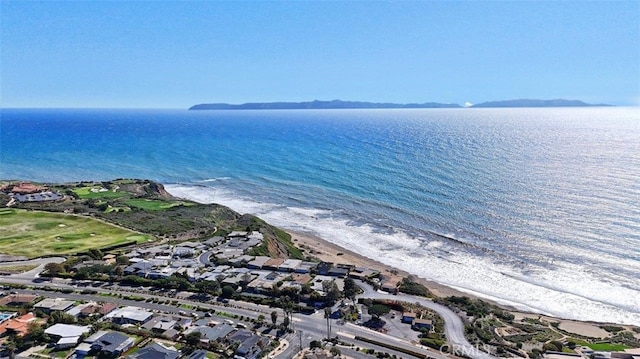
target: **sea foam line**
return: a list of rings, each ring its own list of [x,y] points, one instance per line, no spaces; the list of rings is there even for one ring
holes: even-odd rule
[[[284,206],[272,203],[261,203],[237,196],[227,189],[204,186],[178,185],[166,185],[166,189],[173,195],[203,203],[219,203],[242,213],[251,213],[277,226],[293,230],[313,233],[344,248],[367,248],[367,252],[361,254],[386,264],[430,280],[444,284],[465,292],[523,310],[570,319],[640,325],[640,291],[601,281],[596,275],[581,271],[579,266],[559,265],[552,271],[545,268],[537,268],[528,275],[524,275],[515,268],[494,261],[490,258],[464,253],[445,253],[434,255],[441,244],[436,241],[432,246],[397,229],[393,234],[380,233],[370,224],[353,226],[347,218],[334,218],[328,210]]]

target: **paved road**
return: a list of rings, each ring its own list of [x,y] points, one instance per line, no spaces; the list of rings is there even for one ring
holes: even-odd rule
[[[357,283],[365,292],[357,297],[376,299],[385,299],[419,304],[435,311],[442,317],[445,323],[445,331],[449,344],[456,353],[460,355],[464,354],[474,359],[497,359],[493,356],[479,350],[468,342],[464,335],[464,324],[458,315],[446,306],[434,302],[425,298],[410,295],[402,294],[393,295],[388,293],[375,291],[370,285],[363,283]]]
[[[46,264],[51,263],[63,263],[66,259],[62,257],[49,257],[47,258],[40,258],[29,260],[17,261],[5,262],[1,262],[2,266],[27,265],[37,265],[39,266],[29,271],[23,273],[15,274],[3,277],[0,277],[0,281],[3,278],[12,278],[28,280],[32,280],[38,277],[39,273],[43,271]]]
[[[198,258],[198,259],[203,265],[207,266],[211,266],[212,264],[210,260],[210,257],[213,253],[214,252],[210,250],[202,253]]]

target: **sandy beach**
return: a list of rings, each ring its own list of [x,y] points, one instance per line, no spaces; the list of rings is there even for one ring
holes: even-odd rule
[[[405,271],[400,270],[372,259],[348,249],[343,248],[315,235],[287,230],[291,235],[295,245],[303,249],[306,253],[324,261],[335,263],[353,264],[359,266],[377,270],[384,276],[400,276],[402,277],[411,275],[415,281],[424,285],[435,295],[439,297],[454,296],[461,296],[476,297],[439,283],[421,278]],[[564,319],[540,315],[535,313],[525,313],[500,305],[502,307],[510,311],[516,315],[516,319],[521,319],[525,317],[538,318],[543,319],[549,322],[560,322],[559,327],[568,332],[596,338],[604,338],[610,336],[610,334],[598,326],[601,323],[586,322]],[[499,305],[499,304],[483,298],[482,300]]]
[[[345,248],[343,248],[317,236],[310,234],[292,231],[286,231],[291,235],[295,245],[305,250],[305,253],[327,262],[350,264],[380,271],[383,276],[396,276],[405,277],[411,275],[416,281],[422,283],[433,293],[438,297],[470,295],[450,287],[412,275],[412,274],[392,267]]]

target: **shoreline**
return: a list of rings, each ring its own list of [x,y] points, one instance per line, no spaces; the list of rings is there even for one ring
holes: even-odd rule
[[[618,325],[626,327],[632,327],[625,324],[576,320],[556,317],[540,313],[522,311],[517,309],[474,294],[462,291],[434,281],[425,279],[419,276],[383,263],[365,256],[354,251],[335,244],[314,234],[286,229],[285,231],[291,235],[293,243],[299,248],[303,249],[305,254],[315,257],[323,261],[338,263],[351,264],[377,270],[384,275],[396,275],[402,277],[410,276],[417,282],[428,288],[436,297],[459,296],[464,296],[474,299],[478,299],[493,304],[510,312],[518,318],[541,318],[550,322],[558,322],[560,328],[570,333],[597,338],[605,338],[612,335],[599,326],[604,325]]]
[[[294,245],[304,250],[306,254],[313,256],[323,261],[336,263],[351,264],[377,270],[384,275],[405,277],[410,276],[425,286],[435,295],[439,297],[454,296],[472,296],[472,295],[437,282],[428,280],[403,270],[401,270],[348,249],[344,248],[318,236],[313,234],[290,230],[284,230],[291,235]]]

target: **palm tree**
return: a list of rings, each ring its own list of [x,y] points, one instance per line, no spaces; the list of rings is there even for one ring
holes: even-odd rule
[[[331,336],[331,330],[330,323],[331,311],[330,307],[325,307],[324,310],[324,316],[327,320],[327,340],[330,340]]]

